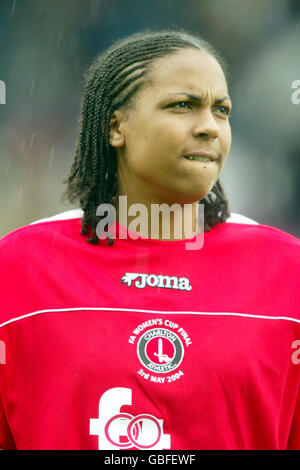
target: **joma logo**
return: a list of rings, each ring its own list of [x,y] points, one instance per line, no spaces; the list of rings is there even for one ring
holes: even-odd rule
[[[122,278],[121,283],[127,284],[127,288],[131,286],[133,281],[135,281],[134,283],[135,287],[140,288],[140,289],[146,287],[144,286],[163,288],[191,291],[192,287],[190,284],[188,279],[184,277],[168,276],[162,275],[149,274],[135,273],[126,273]]]

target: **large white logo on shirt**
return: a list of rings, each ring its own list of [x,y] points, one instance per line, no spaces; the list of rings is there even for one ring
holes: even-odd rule
[[[140,288],[144,288],[145,286],[162,288],[169,288],[173,289],[190,291],[193,288],[190,284],[188,279],[184,277],[179,278],[175,276],[160,275],[140,273],[125,273],[120,282],[127,285],[127,287],[131,287],[133,280],[135,287]],[[140,280],[137,279],[140,278]]]
[[[142,449],[155,449],[157,450],[170,449],[170,435],[163,434],[163,420],[157,418],[152,415],[145,413],[134,416],[128,413],[119,412],[123,405],[132,405],[132,390],[128,388],[118,387],[107,390],[102,396],[99,401],[99,419],[90,419],[90,434],[98,436],[98,450],[127,449],[133,448]]]

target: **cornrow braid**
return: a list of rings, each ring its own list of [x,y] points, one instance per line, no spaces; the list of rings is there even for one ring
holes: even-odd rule
[[[113,204],[117,191],[117,163],[115,151],[109,143],[110,127],[110,120],[114,111],[122,107],[127,110],[133,105],[134,97],[137,91],[151,83],[150,72],[157,59],[164,57],[185,48],[203,49],[215,58],[220,64],[226,77],[227,73],[227,65],[224,60],[212,47],[209,43],[198,37],[187,33],[181,29],[165,30],[157,32],[147,29],[115,42],[108,50],[96,57],[92,64],[84,74],[85,87],[81,107],[80,123],[75,155],[68,178],[63,181],[67,186],[62,198],[72,203],[78,200],[83,211],[81,234],[88,235],[87,242],[97,244],[98,240],[96,229],[97,224],[101,218],[95,214],[99,204]],[[219,179],[210,192],[203,200],[205,217],[204,230],[208,231],[215,225],[226,220],[230,215],[226,196]],[[113,240],[108,238],[108,243],[112,244]]]

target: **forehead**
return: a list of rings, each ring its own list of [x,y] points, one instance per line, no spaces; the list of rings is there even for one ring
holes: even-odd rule
[[[179,91],[178,88],[192,92],[205,93],[209,92],[215,95],[224,94],[228,94],[226,79],[223,71],[217,60],[204,50],[188,49],[183,49],[173,54],[159,59],[154,64],[150,73],[151,82],[150,93],[151,89],[160,95]]]

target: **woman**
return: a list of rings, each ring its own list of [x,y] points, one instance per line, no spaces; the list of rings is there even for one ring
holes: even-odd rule
[[[207,42],[181,31],[146,31],[121,40],[96,59],[87,73],[78,144],[65,195],[72,202],[79,201],[81,208],[22,228],[5,237],[0,244],[1,268],[1,340],[6,352],[1,368],[0,445],[4,448],[31,449],[300,449],[300,422],[298,343],[300,336],[299,287],[300,243],[292,235],[243,217],[231,217],[219,177],[229,153],[231,141],[229,118],[231,107],[223,61]],[[157,205],[175,206],[166,222],[152,210]],[[142,216],[136,221],[135,203]]]

